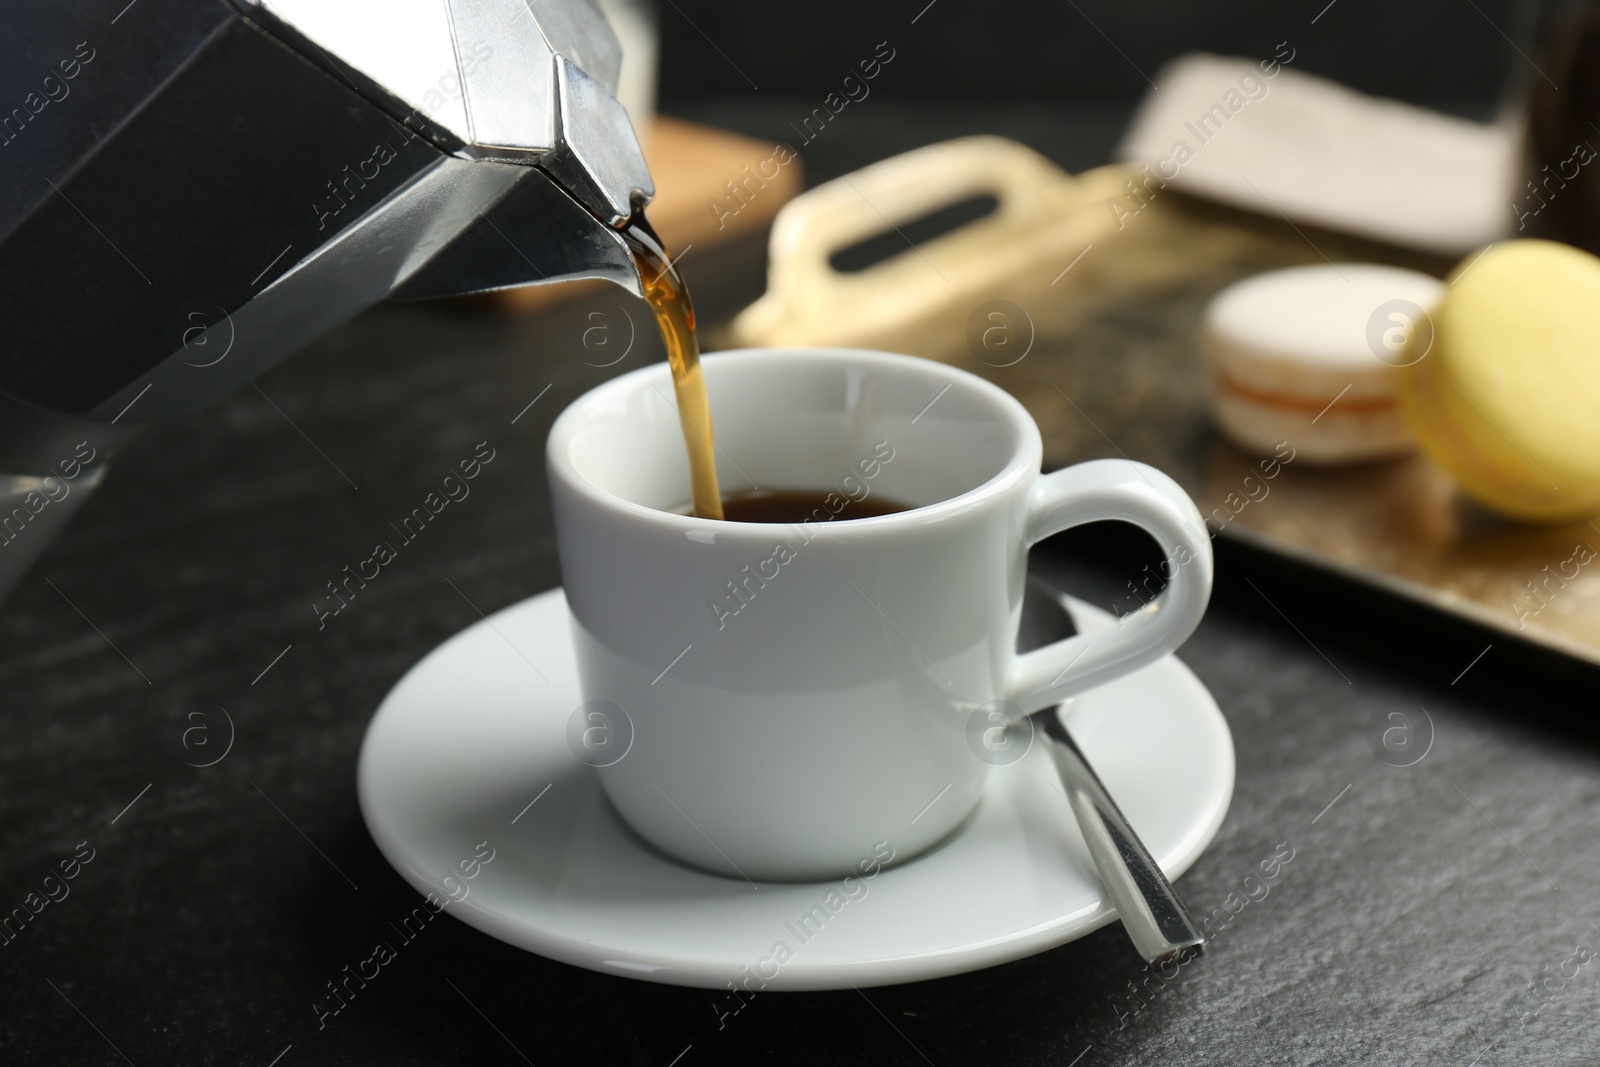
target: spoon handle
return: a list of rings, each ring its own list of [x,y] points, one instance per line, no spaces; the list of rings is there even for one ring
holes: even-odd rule
[[[1137,951],[1148,963],[1161,964],[1175,960],[1183,950],[1204,951],[1205,939],[1172,885],[1121,812],[1062,723],[1057,708],[1048,708],[1031,716],[1049,739],[1049,749],[1067,796],[1108,895]]]

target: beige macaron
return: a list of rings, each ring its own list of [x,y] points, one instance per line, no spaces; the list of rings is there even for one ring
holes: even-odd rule
[[[1203,341],[1212,374],[1212,417],[1226,436],[1251,452],[1270,452],[1287,440],[1302,460],[1328,465],[1389,457],[1412,451],[1416,446],[1397,399],[1396,367],[1414,357],[1407,350],[1413,326],[1439,301],[1443,286],[1439,279],[1414,271],[1374,264],[1329,264],[1268,271],[1235,283],[1214,297],[1204,316]]]

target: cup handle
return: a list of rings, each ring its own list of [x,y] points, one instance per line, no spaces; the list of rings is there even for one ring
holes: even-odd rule
[[[1095,460],[1041,476],[1030,490],[1024,539],[1030,546],[1053,534],[1091,521],[1122,520],[1140,526],[1158,542],[1165,559],[1163,573],[1168,585],[1157,599],[1122,617],[1116,629],[1077,635],[1015,657],[1008,674],[1005,697],[1026,714],[1057,704],[1068,697],[1149,664],[1175,650],[1195,629],[1207,605],[1213,581],[1213,557],[1209,534],[1195,504],[1169,476],[1148,465],[1127,460]]]

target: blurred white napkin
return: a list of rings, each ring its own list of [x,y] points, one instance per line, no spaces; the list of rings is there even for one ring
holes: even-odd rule
[[[1520,132],[1514,125],[1484,125],[1406,104],[1372,97],[1277,63],[1192,54],[1170,62],[1155,78],[1160,88],[1148,93],[1117,151],[1118,158],[1150,168],[1140,193],[1159,195],[1161,179],[1178,189],[1251,210],[1453,256],[1506,236],[1513,221],[1513,187],[1517,181]],[[1130,194],[1126,207],[1134,214],[1140,203]]]

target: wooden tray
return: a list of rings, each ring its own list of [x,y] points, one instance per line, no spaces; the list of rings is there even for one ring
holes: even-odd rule
[[[1449,477],[1420,456],[1328,470],[1292,461],[1262,470],[1261,459],[1225,443],[1210,426],[1198,330],[1205,304],[1222,287],[1261,270],[1326,261],[1386,262],[1443,276],[1451,262],[1139,186],[1136,200],[1127,183],[1140,181],[1137,171],[1109,166],[1072,178],[1015,144],[978,137],[909,153],[804,194],[782,210],[773,227],[769,292],[719,339],[726,344],[854,344],[908,352],[958,365],[1008,389],[1027,406],[1043,430],[1047,467],[1122,455],[1169,471],[1195,498],[1215,532],[1321,566],[1600,665],[1600,571],[1542,586],[1581,545],[1600,547],[1600,519],[1539,528],[1502,521],[1464,500]],[[827,267],[831,252],[879,232],[892,232],[933,207],[969,196],[986,190],[1001,202],[994,216],[906,251],[859,274],[842,274]]]

